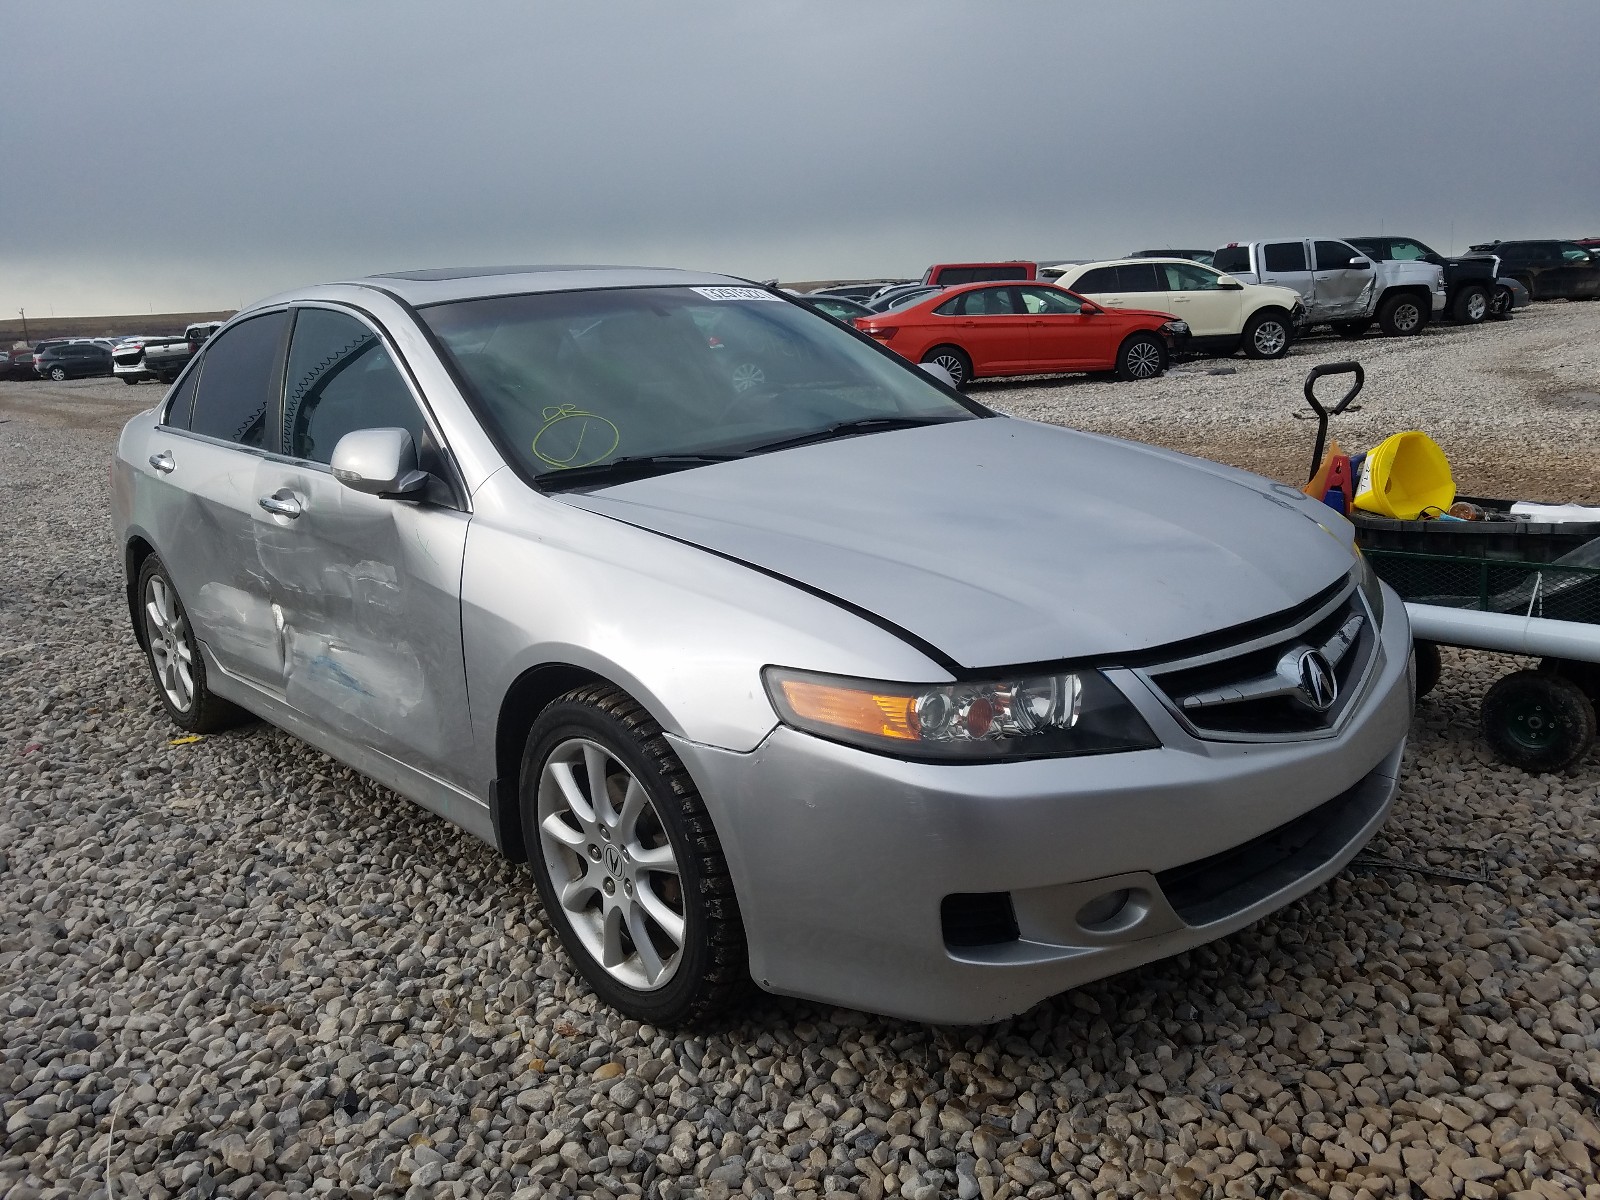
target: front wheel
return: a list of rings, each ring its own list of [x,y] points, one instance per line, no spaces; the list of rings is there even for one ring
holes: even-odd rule
[[[137,378],[125,375],[121,377],[125,385],[133,386],[139,382]]]
[[[1452,317],[1459,324],[1480,324],[1488,315],[1490,304],[1487,291],[1483,286],[1472,285],[1463,289],[1456,298],[1452,306]]]
[[[1150,333],[1137,333],[1125,340],[1119,350],[1116,362],[1116,376],[1123,381],[1145,380],[1159,376],[1166,370],[1168,363],[1167,349],[1161,339]]]
[[[1276,359],[1284,356],[1292,340],[1292,330],[1286,315],[1273,311],[1265,311],[1253,315],[1244,328],[1242,342],[1246,356],[1255,359]]]
[[[1489,315],[1499,319],[1505,319],[1511,317],[1515,298],[1511,288],[1497,287],[1490,303]]]
[[[1521,670],[1500,679],[1490,689],[1482,702],[1481,715],[1484,736],[1501,760],[1533,773],[1559,772],[1581,759],[1593,743],[1596,731],[1596,716],[1592,702],[1576,682],[1550,671]]]
[[[1379,326],[1387,336],[1411,336],[1420,333],[1428,319],[1429,311],[1425,301],[1410,293],[1403,293],[1386,299],[1379,309],[1377,314]]]
[[[972,371],[970,358],[956,346],[942,345],[937,346],[925,353],[919,361],[922,363],[940,365],[949,373],[955,387],[961,388],[970,380]]]
[[[718,836],[699,793],[656,722],[630,696],[601,683],[572,690],[543,710],[530,731],[521,767],[520,802],[528,854],[546,915],[576,968],[605,1003],[632,1019],[670,1027],[693,1022],[726,1008],[749,989],[748,952],[738,904]]]
[[[1370,327],[1372,322],[1364,319],[1358,320],[1334,322],[1332,327],[1337,335],[1342,338],[1351,339],[1362,337]]]

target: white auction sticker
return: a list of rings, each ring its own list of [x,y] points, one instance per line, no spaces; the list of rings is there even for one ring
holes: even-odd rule
[[[760,288],[723,286],[721,287],[693,287],[692,290],[708,299],[717,301],[736,300],[765,300],[780,301],[779,297]]]

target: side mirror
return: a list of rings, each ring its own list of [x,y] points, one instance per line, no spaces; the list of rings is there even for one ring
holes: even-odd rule
[[[1232,276],[1224,273],[1218,276],[1217,285],[1220,290],[1242,290],[1243,284]]]
[[[1371,269],[1372,264],[1368,259],[1361,257],[1354,257],[1349,260],[1348,265],[1349,269],[1360,270],[1366,270]]]
[[[925,362],[919,364],[920,368],[930,376],[953,389],[956,385],[954,378],[945,366],[936,362]]]
[[[334,448],[330,464],[333,475],[343,484],[353,490],[382,497],[419,497],[430,476],[417,468],[416,450],[409,431],[399,428],[373,428],[353,431],[342,436]]]
[[[1100,306],[1086,300],[1082,302],[1080,310],[1080,315],[1089,316],[1097,315],[1105,311]]]

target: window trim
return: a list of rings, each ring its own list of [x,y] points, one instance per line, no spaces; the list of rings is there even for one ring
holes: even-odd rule
[[[286,466],[332,474],[330,465],[292,457],[282,445],[281,432],[283,399],[287,384],[287,361],[300,308],[328,309],[355,318],[374,332],[395,364],[435,443],[446,471],[440,478],[449,494],[449,502],[429,501],[468,514],[472,512],[470,497],[457,460],[430,405],[426,401],[414,371],[381,321],[369,312],[350,302],[316,299],[297,300],[240,315],[245,320],[280,312],[289,315],[277,362],[277,382],[270,402],[272,448],[251,447],[201,434],[186,427],[167,424],[168,406],[191,371],[203,372],[207,349],[241,318],[236,317],[211,334],[189,365],[180,373],[163,401],[156,428],[160,431],[188,437],[206,443],[255,455]],[[196,381],[195,396],[204,377]]]

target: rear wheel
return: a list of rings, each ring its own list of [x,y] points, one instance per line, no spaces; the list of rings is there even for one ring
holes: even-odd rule
[[[121,377],[125,385],[133,386],[139,382],[137,378],[125,375]]]
[[[1501,760],[1534,773],[1556,772],[1566,769],[1585,755],[1595,738],[1596,722],[1594,706],[1577,683],[1553,672],[1523,670],[1511,674],[1494,683],[1483,700],[1481,714],[1484,735]]]
[[[50,369],[48,373],[51,380],[59,382],[64,381],[68,378],[67,373],[63,367],[59,366],[55,366]]]
[[[1286,353],[1292,338],[1292,330],[1287,316],[1277,310],[1268,310],[1254,314],[1244,328],[1242,342],[1245,355],[1257,359],[1279,359]]]
[[[1127,381],[1145,380],[1159,376],[1166,370],[1168,363],[1167,350],[1161,339],[1148,332],[1140,332],[1126,339],[1119,350],[1116,365],[1117,378]]]
[[[962,387],[970,380],[972,371],[970,358],[957,347],[949,345],[935,346],[920,358],[920,363],[929,363],[941,366],[949,373],[956,387]]]
[[[1387,298],[1378,310],[1377,317],[1381,329],[1387,336],[1411,336],[1419,333],[1427,323],[1429,312],[1425,301],[1410,293],[1403,293]]]
[[[181,728],[194,733],[212,733],[235,725],[248,718],[247,712],[209,692],[205,664],[184,607],[160,559],[153,554],[146,558],[139,573],[138,587],[144,646],[159,695],[170,719]]]
[[[1354,339],[1363,336],[1371,326],[1372,321],[1363,319],[1348,321],[1334,322],[1332,327],[1338,336],[1348,339]]]
[[[528,853],[545,912],[573,963],[603,1001],[632,1019],[671,1027],[709,1016],[741,997],[749,988],[747,944],[738,905],[718,836],[699,793],[656,722],[630,696],[601,683],[569,691],[542,712],[529,733],[521,769],[520,800]]]
[[[1478,285],[1470,285],[1459,293],[1452,305],[1452,317],[1459,324],[1476,324],[1482,322],[1488,314],[1490,305],[1487,289]]]

